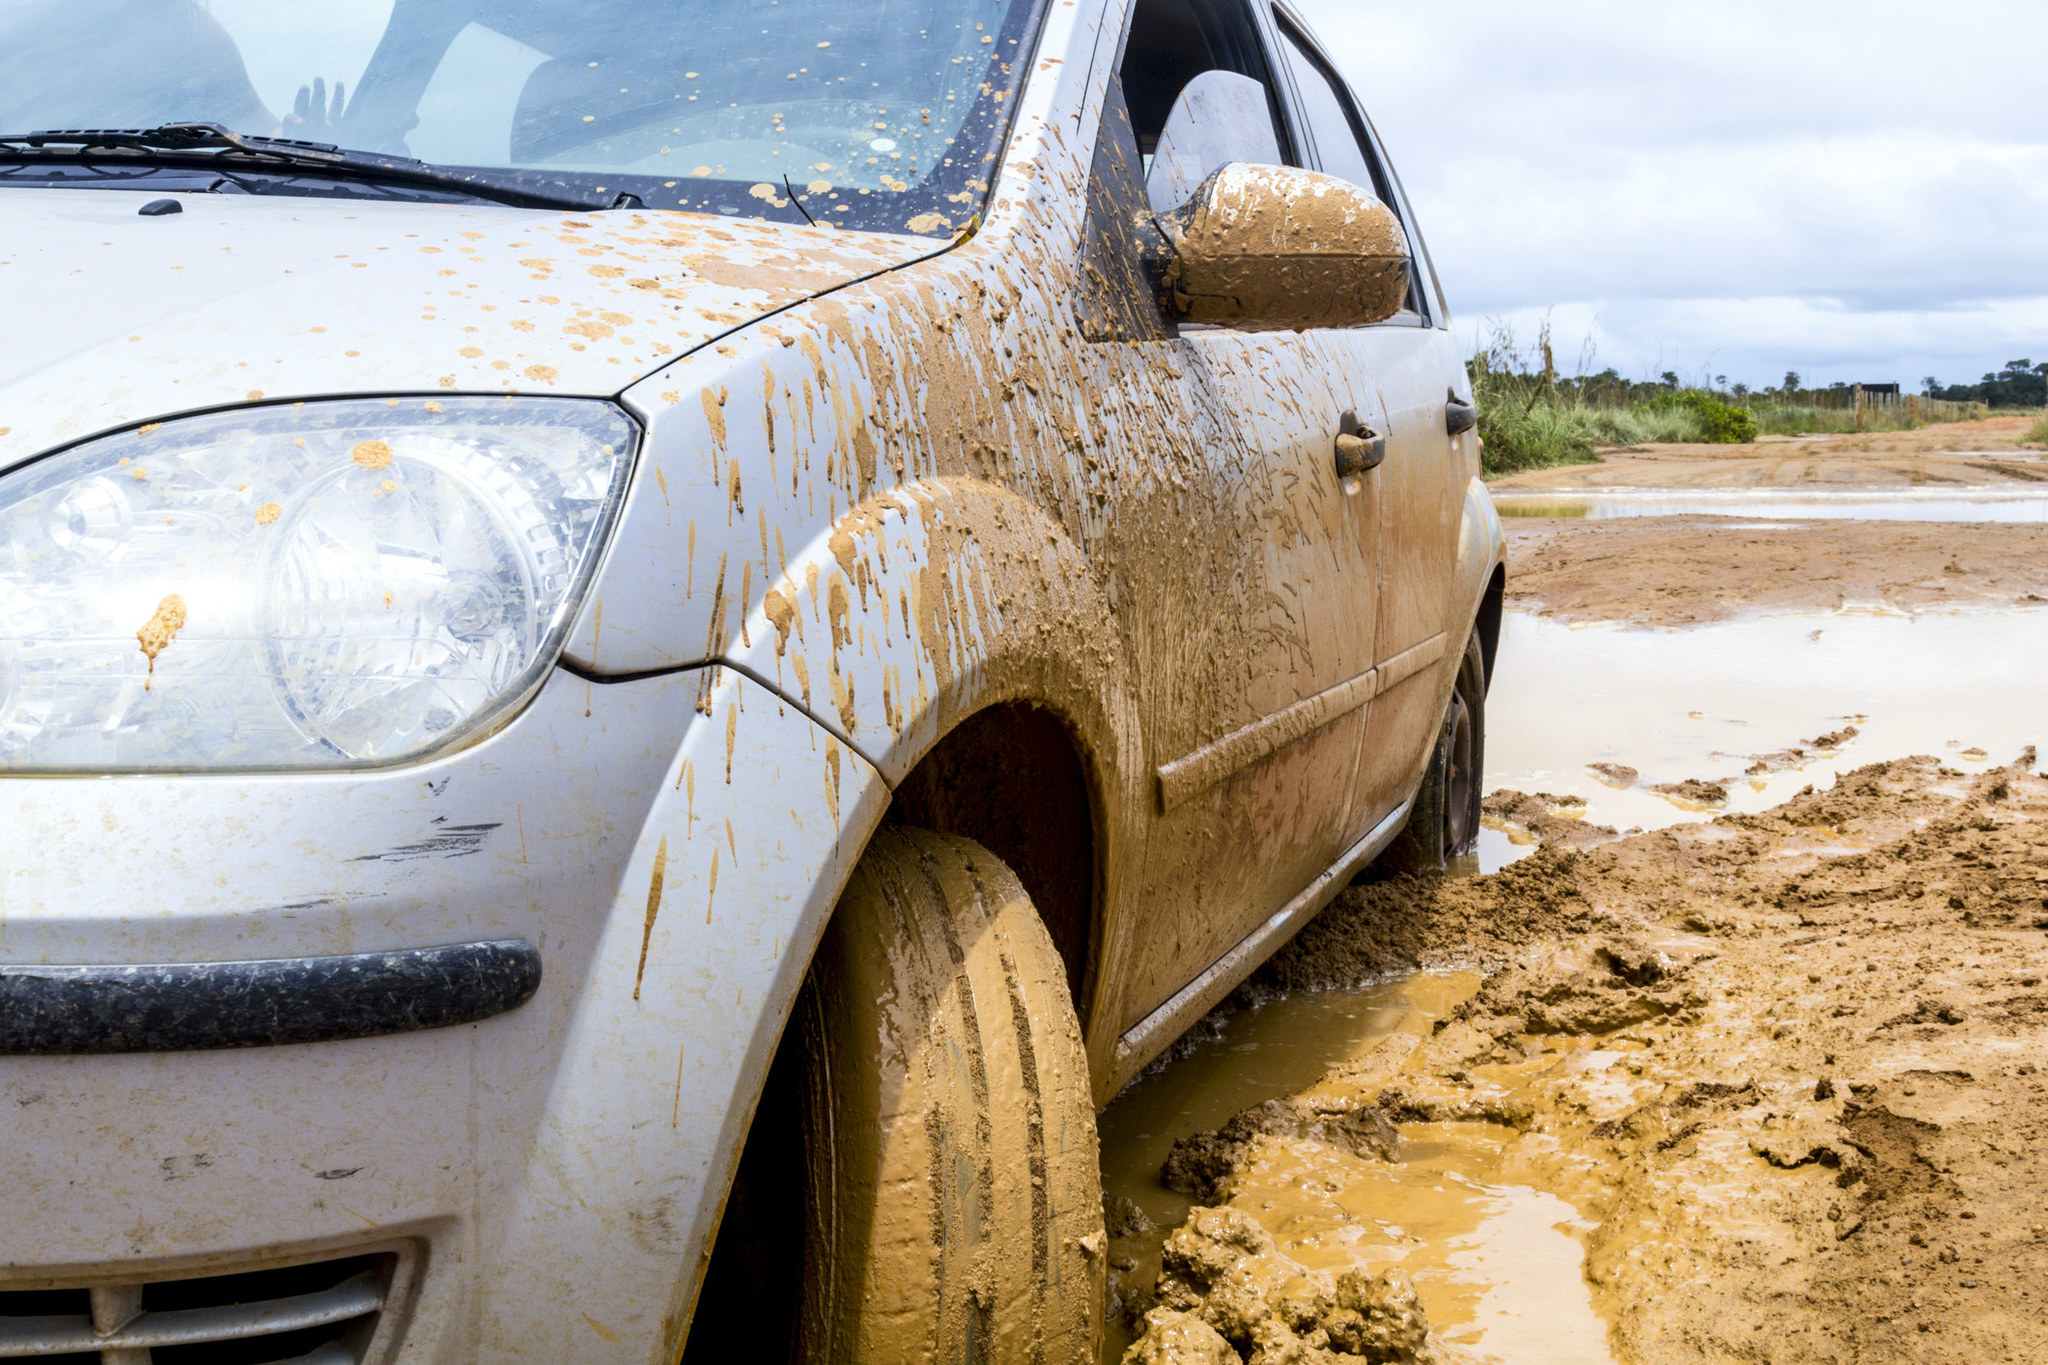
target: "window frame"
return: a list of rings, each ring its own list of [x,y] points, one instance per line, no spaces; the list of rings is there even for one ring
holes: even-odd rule
[[[1216,4],[1237,9],[1246,24],[1246,36],[1267,70],[1263,82],[1267,88],[1269,105],[1284,164],[1301,166],[1307,154],[1297,134],[1292,106],[1293,92],[1289,74],[1280,69],[1264,4],[1257,0],[1191,0],[1195,4]],[[1145,0],[1130,0],[1123,13],[1122,30],[1110,71],[1112,78],[1121,79],[1139,9]],[[1208,69],[1231,70],[1227,66]]]
[[[1323,159],[1292,62],[1283,45],[1292,42],[1329,78],[1352,126],[1352,133],[1381,183],[1375,193],[1392,192],[1389,206],[1399,219],[1411,245],[1416,266],[1411,289],[1410,306],[1378,326],[1446,329],[1449,313],[1433,263],[1398,174],[1363,106],[1302,16],[1285,0],[1269,0],[1259,7],[1268,26],[1269,64],[1282,73],[1289,128],[1299,156],[1304,149],[1312,151],[1315,170],[1323,169]]]

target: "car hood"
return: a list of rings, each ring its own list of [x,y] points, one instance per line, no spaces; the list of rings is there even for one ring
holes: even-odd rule
[[[0,202],[0,470],[64,442],[136,422],[243,402],[423,391],[612,395],[682,354],[777,309],[933,252],[933,240],[769,224],[688,213],[629,210],[575,213],[481,206],[204,194],[178,195],[182,213],[142,217],[137,210],[149,197],[132,191],[1,188]]]

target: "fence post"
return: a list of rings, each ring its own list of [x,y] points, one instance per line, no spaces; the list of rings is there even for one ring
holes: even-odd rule
[[[1863,428],[1864,418],[1864,392],[1862,384],[1858,383],[1853,386],[1853,399],[1855,412],[1854,423],[1854,429],[1860,432]]]

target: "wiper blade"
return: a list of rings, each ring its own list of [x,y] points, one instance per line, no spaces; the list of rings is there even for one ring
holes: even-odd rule
[[[447,189],[519,207],[566,208],[587,211],[640,206],[632,195],[598,197],[562,184],[558,190],[534,187],[515,178],[478,171],[442,167],[412,159],[351,150],[328,144],[242,134],[214,122],[180,122],[144,129],[64,129],[0,135],[0,154],[40,154],[60,149],[66,157],[105,149],[125,153],[158,153],[232,163],[248,160],[340,178],[358,178]]]

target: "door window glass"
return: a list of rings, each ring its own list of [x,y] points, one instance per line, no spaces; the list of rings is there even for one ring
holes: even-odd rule
[[[1297,86],[1323,171],[1371,191],[1390,206],[1395,202],[1376,159],[1370,154],[1339,78],[1316,57],[1301,37],[1285,24],[1281,25],[1283,54]]]

